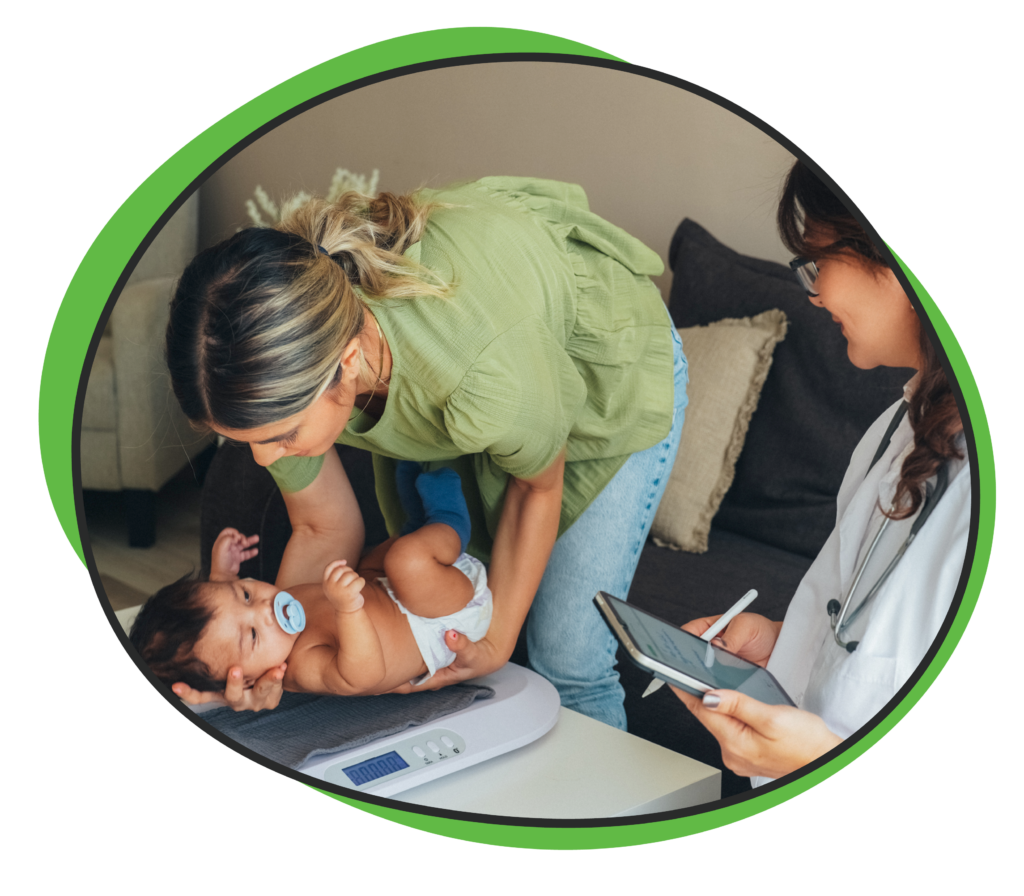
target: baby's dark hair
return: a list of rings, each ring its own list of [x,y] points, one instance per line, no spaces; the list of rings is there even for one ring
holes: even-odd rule
[[[223,691],[227,682],[214,678],[208,666],[194,655],[194,649],[213,613],[203,599],[201,591],[207,580],[190,573],[161,589],[148,599],[133,623],[129,637],[132,644],[156,676],[167,685],[183,682],[193,689],[201,691]]]

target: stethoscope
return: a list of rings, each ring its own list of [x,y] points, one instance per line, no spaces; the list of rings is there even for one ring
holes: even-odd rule
[[[856,572],[842,605],[835,599],[829,600],[826,610],[830,618],[834,639],[838,645],[851,653],[857,649],[859,641],[845,642],[841,636],[844,628],[852,624],[876,595],[905,553],[945,492],[948,485],[948,470],[944,464],[938,468],[935,485],[927,484],[922,508],[910,531],[909,535],[885,570],[855,610],[847,616],[849,605],[871,557],[892,520],[886,517]],[[890,444],[892,436],[908,410],[908,403],[903,401],[897,411],[882,438],[868,471],[876,464]]]

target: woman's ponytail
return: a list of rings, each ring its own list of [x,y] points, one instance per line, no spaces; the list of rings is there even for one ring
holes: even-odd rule
[[[275,423],[306,409],[336,383],[341,352],[365,327],[365,307],[357,291],[375,298],[447,297],[450,285],[402,253],[422,238],[432,206],[418,204],[412,197],[383,194],[373,199],[350,191],[333,203],[313,198],[287,215],[276,228],[247,228],[197,256],[185,270],[174,295],[166,337],[167,360],[175,393],[185,413],[195,424],[243,430]]]
[[[396,298],[423,295],[446,297],[450,292],[449,285],[421,265],[403,256],[406,250],[421,239],[430,213],[437,206],[416,204],[412,196],[384,193],[371,197],[350,191],[332,203],[314,197],[285,216],[278,226],[280,231],[301,236],[320,248],[344,270],[350,282],[369,296],[380,298]]]

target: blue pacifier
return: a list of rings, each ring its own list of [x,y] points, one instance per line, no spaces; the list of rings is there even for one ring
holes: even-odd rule
[[[293,597],[285,591],[280,591],[274,599],[274,609],[277,622],[287,634],[297,634],[304,630],[305,624],[305,615],[302,605]]]

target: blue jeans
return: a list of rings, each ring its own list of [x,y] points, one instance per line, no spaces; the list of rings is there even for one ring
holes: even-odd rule
[[[624,692],[614,665],[617,643],[592,601],[599,589],[626,600],[638,561],[675,460],[687,403],[687,364],[679,337],[673,325],[674,355],[674,414],[670,432],[662,442],[631,456],[579,519],[556,542],[527,620],[527,642],[531,667],[554,684],[564,706],[625,731]]]

